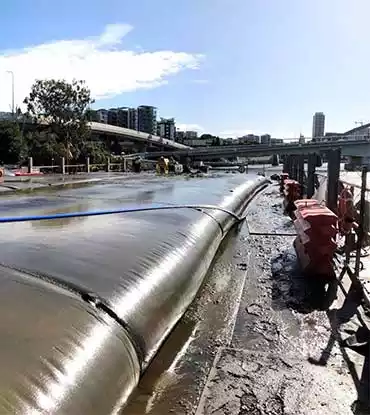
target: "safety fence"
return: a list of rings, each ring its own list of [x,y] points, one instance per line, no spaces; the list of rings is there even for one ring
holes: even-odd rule
[[[23,168],[24,173],[31,174],[45,173],[52,174],[64,174],[89,173],[106,171],[104,172],[127,172],[133,170],[133,162],[135,157],[126,156],[117,161],[113,158],[107,158],[106,162],[102,163],[90,163],[90,157],[87,157],[85,163],[69,164],[64,157],[61,158],[59,163],[52,163],[48,165],[43,165],[35,166],[31,156],[28,160],[28,166]],[[142,170],[152,170],[155,166],[155,162],[145,160],[141,160],[141,166]]]

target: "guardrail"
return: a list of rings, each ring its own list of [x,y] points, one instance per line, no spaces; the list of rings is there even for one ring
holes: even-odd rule
[[[90,159],[88,156],[85,163],[73,164],[67,164],[65,158],[62,156],[60,163],[47,165],[34,166],[32,157],[29,158],[28,162],[27,173],[30,174],[39,172],[43,173],[47,172],[63,174],[78,173],[84,172],[85,173],[90,173],[99,171],[114,172],[127,172],[132,170],[132,161],[136,158],[134,157],[126,156],[122,158],[122,162],[112,162],[110,157],[105,163],[90,163]],[[148,160],[142,160],[142,164],[143,170],[147,170],[152,164],[152,162]]]

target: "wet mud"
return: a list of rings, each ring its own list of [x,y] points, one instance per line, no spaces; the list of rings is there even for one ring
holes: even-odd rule
[[[198,296],[163,347],[158,356],[152,363],[123,414],[128,415],[150,414],[229,415],[265,414],[269,415],[302,414],[332,415],[369,413],[359,402],[359,395],[366,395],[366,386],[364,357],[356,351],[343,349],[338,331],[338,322],[343,309],[343,298],[336,288],[303,278],[292,246],[293,236],[294,230],[291,220],[282,214],[282,201],[276,186],[272,186],[256,197],[247,210],[247,223],[234,231],[223,252],[219,255]],[[340,329],[353,333],[357,328],[352,321]]]
[[[337,328],[339,310],[343,309],[343,299],[335,287],[331,287],[319,281],[308,280],[301,275],[292,245],[293,237],[269,236],[251,236],[244,242],[242,255],[249,253],[250,257],[243,293],[232,339],[228,347],[220,348],[209,376],[196,415],[251,414],[281,415],[286,414],[368,414],[358,402],[361,388],[366,389],[365,380],[360,371],[366,369],[359,355],[342,347]],[[263,194],[257,197],[247,216],[251,232],[290,233],[294,231],[291,220],[282,215],[281,200],[277,188],[272,187]],[[353,371],[360,374],[356,381]]]

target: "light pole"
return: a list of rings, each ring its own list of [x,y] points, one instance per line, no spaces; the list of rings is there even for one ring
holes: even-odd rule
[[[7,71],[7,73],[11,74],[12,78],[12,114],[14,118],[15,115],[15,111],[14,94],[14,72],[12,71]]]

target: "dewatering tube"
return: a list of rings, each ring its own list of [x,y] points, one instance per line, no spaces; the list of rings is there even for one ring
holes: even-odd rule
[[[91,215],[56,214],[55,229],[51,223],[28,216],[28,221],[10,220],[15,218],[2,218],[0,229],[0,312],[2,316],[0,331],[7,345],[1,348],[0,361],[1,414],[27,413],[38,414],[118,414],[139,381],[141,375],[163,342],[195,297],[225,235],[242,216],[249,202],[268,182],[264,177],[250,179],[226,195],[220,194],[220,200],[214,205],[153,206],[139,211],[138,207],[116,213],[134,212],[136,214],[106,214],[102,221],[103,210]]]

